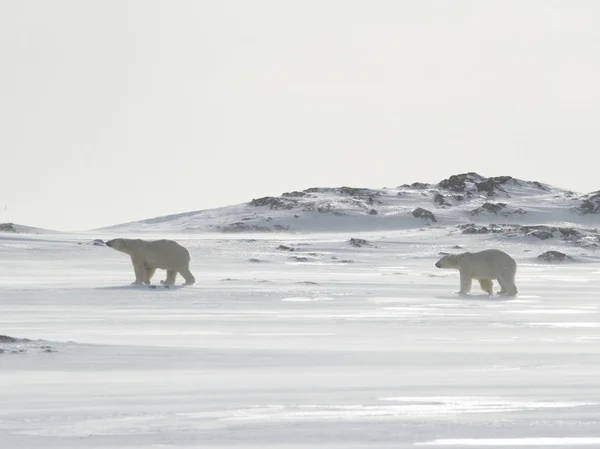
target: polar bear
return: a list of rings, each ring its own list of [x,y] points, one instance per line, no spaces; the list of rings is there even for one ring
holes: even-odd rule
[[[188,249],[173,240],[164,239],[151,241],[138,239],[117,238],[106,242],[106,245],[116,250],[124,253],[130,255],[135,273],[135,281],[131,284],[150,284],[151,279],[155,273],[156,269],[163,269],[167,271],[166,279],[160,283],[167,285],[174,285],[176,278],[178,272],[185,280],[185,285],[191,285],[195,283],[195,278],[190,271],[189,266],[191,258]]]
[[[493,249],[489,249],[483,251],[471,253],[467,252],[459,254],[452,254],[442,257],[434,266],[443,269],[457,269],[460,274],[460,289],[459,294],[467,294],[471,291],[472,279],[477,279],[482,289],[490,295],[493,295],[493,280],[496,279],[500,285],[501,289],[497,294],[511,296],[516,296],[518,292],[515,282],[516,269],[517,267],[515,260],[509,255],[501,250]]]

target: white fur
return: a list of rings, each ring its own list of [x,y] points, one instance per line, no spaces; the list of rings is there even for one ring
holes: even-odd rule
[[[460,289],[459,293],[464,294],[470,293],[473,278],[478,280],[482,289],[489,294],[493,294],[493,280],[497,280],[500,285],[501,289],[498,294],[510,296],[515,296],[518,292],[515,282],[515,278],[517,266],[515,261],[510,255],[500,250],[494,249],[490,249],[479,252],[472,253],[468,252],[460,254],[455,254],[444,256],[435,264],[438,268],[447,269],[457,269],[460,274]]]
[[[195,278],[190,271],[189,266],[191,258],[188,249],[173,240],[164,239],[151,241],[139,239],[130,239],[118,238],[106,242],[107,246],[131,256],[135,274],[135,280],[132,284],[150,284],[151,279],[157,269],[163,269],[167,271],[166,280],[160,282],[164,284],[171,285],[175,283],[177,273],[181,274],[185,281],[185,285],[190,285],[195,283]]]

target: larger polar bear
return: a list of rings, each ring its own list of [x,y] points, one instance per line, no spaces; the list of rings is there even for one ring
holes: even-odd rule
[[[166,280],[160,282],[167,285],[174,285],[178,272],[185,280],[185,285],[191,285],[195,283],[195,278],[189,268],[191,257],[188,249],[173,240],[165,239],[151,241],[139,239],[135,239],[117,238],[106,242],[106,245],[116,250],[124,253],[130,255],[135,273],[135,281],[131,284],[150,284],[151,279],[155,273],[156,269],[163,269],[167,271]]]
[[[502,295],[513,296],[517,295],[518,291],[515,282],[515,278],[517,266],[515,260],[509,255],[501,250],[493,249],[489,249],[483,251],[471,253],[467,252],[459,254],[453,254],[442,257],[434,266],[443,269],[457,269],[460,274],[460,294],[467,294],[471,291],[472,279],[478,280],[482,289],[489,294],[493,295],[493,280],[497,280],[500,285],[501,289],[498,294]]]

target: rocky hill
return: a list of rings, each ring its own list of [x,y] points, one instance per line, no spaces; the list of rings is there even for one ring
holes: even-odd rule
[[[394,230],[429,227],[439,227],[463,233],[503,233],[513,235],[541,235],[542,231],[574,240],[574,234],[561,230],[574,228],[581,234],[576,238],[587,243],[586,237],[596,235],[595,227],[600,224],[600,191],[582,195],[535,181],[527,181],[507,176],[487,177],[471,172],[451,176],[435,184],[416,182],[395,187],[378,189],[346,187],[315,187],[300,191],[286,192],[279,196],[256,198],[246,203],[214,209],[183,213],[112,226],[103,230],[126,232],[305,232]]]
[[[8,222],[5,223],[0,223],[0,233],[16,234],[17,233],[52,233],[57,232],[45,229],[26,226]]]

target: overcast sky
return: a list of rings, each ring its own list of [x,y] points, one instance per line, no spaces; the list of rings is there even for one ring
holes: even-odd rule
[[[64,230],[89,229],[138,219],[245,202],[253,198],[316,186],[392,187],[413,181],[436,182],[453,174],[474,170],[485,176],[506,175],[549,183],[584,193],[600,189],[600,1],[567,1],[290,0],[140,1],[111,0],[1,0],[0,5],[0,221]]]

